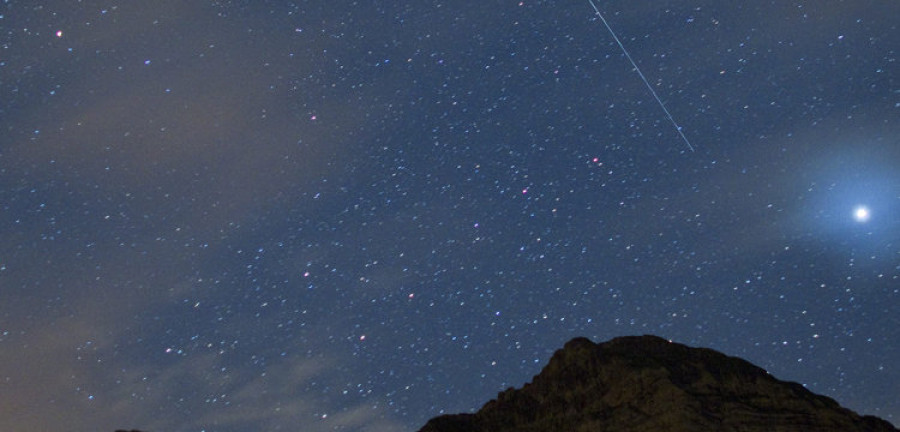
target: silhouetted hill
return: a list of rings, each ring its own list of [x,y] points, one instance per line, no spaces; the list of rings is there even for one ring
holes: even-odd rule
[[[742,359],[727,356],[711,349],[693,348],[653,336],[620,337],[598,345],[585,338],[573,339],[555,353],[543,371],[521,389],[508,389],[486,404],[475,414],[444,415],[431,419],[419,432],[547,432],[690,431],[791,432],[795,431],[898,432],[889,422],[870,416],[862,416],[842,407],[830,398],[814,394],[799,384],[777,380],[762,369]]]

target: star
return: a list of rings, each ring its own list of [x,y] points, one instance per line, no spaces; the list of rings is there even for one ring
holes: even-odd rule
[[[870,219],[871,215],[869,208],[865,206],[861,205],[856,207],[853,213],[853,216],[856,221],[860,223],[865,223]]]

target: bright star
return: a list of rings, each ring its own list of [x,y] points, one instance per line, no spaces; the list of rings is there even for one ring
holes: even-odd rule
[[[860,223],[867,222],[870,218],[871,214],[868,208],[864,206],[858,206],[854,211],[853,215],[855,220]]]

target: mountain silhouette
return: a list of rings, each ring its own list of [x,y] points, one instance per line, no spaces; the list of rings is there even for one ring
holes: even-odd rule
[[[653,336],[631,336],[596,344],[585,338],[574,338],[554,354],[546,367],[522,388],[503,391],[474,414],[443,415],[429,420],[419,432],[555,432],[684,431],[785,432],[836,431],[899,432],[889,422],[872,416],[863,416],[842,407],[830,398],[812,393],[800,384],[778,380],[762,369],[740,358],[730,357],[711,349],[693,348]]]

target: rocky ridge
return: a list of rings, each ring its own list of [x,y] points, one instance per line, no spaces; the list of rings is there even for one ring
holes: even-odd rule
[[[554,354],[546,367],[521,389],[508,389],[473,414],[444,415],[431,419],[419,432],[557,432],[678,431],[791,432],[797,431],[898,432],[888,421],[871,416],[862,416],[842,407],[831,398],[814,394],[799,384],[778,380],[759,367],[739,358],[727,356],[711,349],[693,348],[653,336],[619,337],[598,345],[585,338],[574,338]]]

